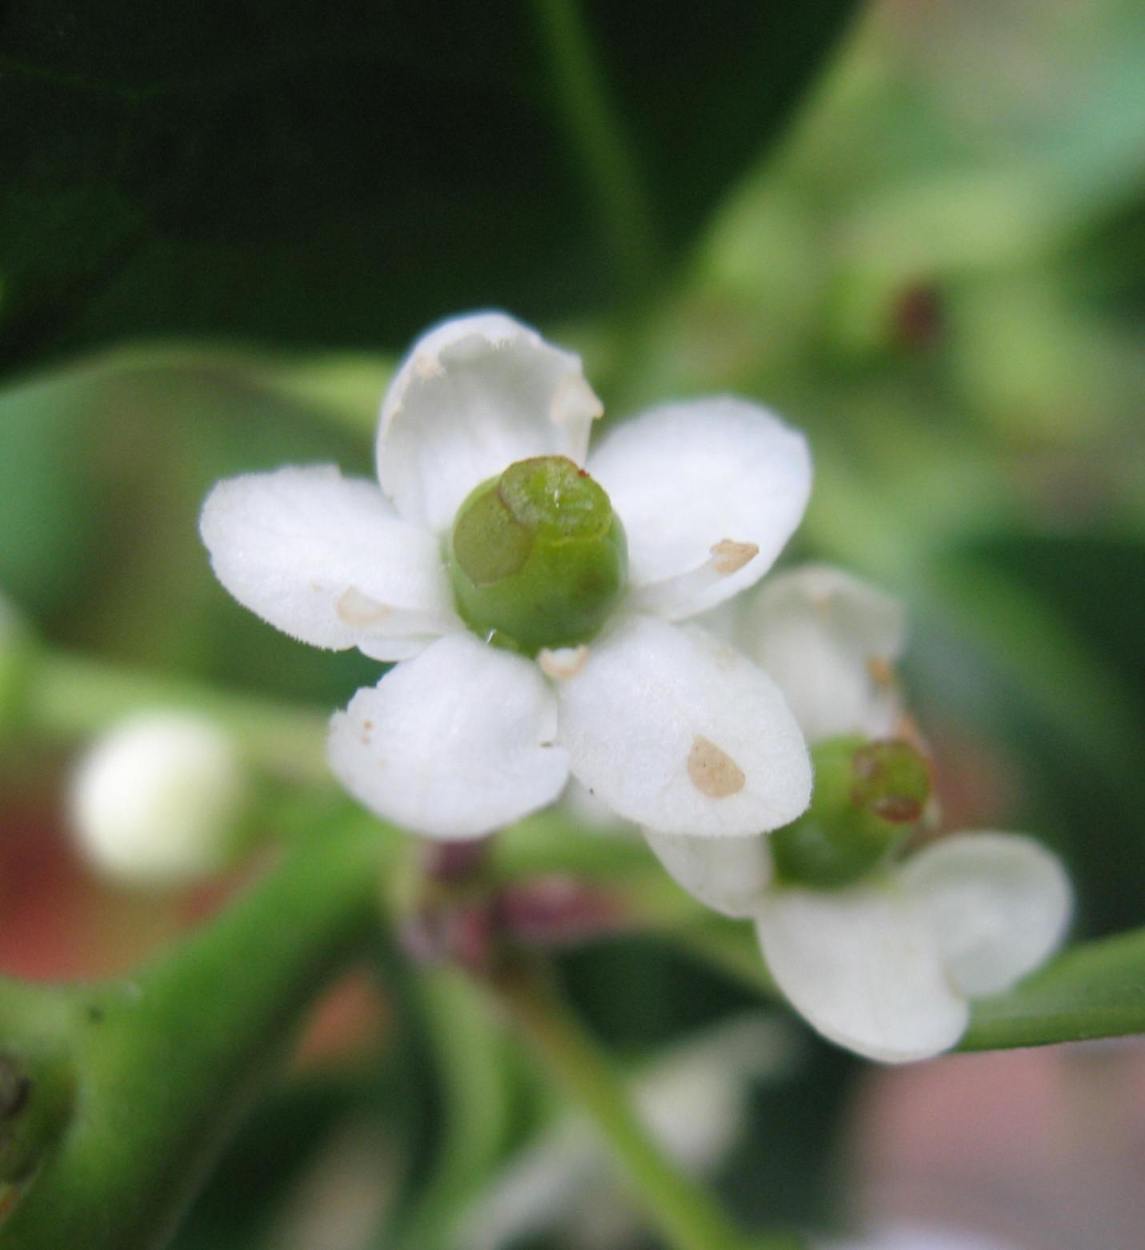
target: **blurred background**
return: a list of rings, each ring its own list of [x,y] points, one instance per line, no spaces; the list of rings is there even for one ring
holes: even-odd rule
[[[378,674],[372,661],[300,648],[233,604],[211,577],[195,524],[204,492],[225,473],[325,459],[368,474],[377,402],[396,357],[429,322],[475,306],[502,306],[580,352],[611,421],[661,399],[730,390],[759,398],[808,431],[817,463],[814,501],[787,557],[843,563],[908,601],[914,628],[905,678],[938,760],[946,827],[1028,830],[1064,855],[1079,893],[1075,938],[1098,937],[1145,923],[1145,26],[1135,0],[918,0],[672,3],[206,3],[7,0],[0,26],[0,592],[49,646],[329,710]],[[1133,1042],[947,1058],[899,1071],[877,1070],[830,1048],[733,981],[649,938],[598,942],[562,957],[564,981],[599,1033],[631,1066],[639,1096],[673,1150],[715,1179],[744,1218],[778,1219],[831,1236],[879,1229],[887,1250],[951,1247],[930,1229],[965,1230],[967,1250],[1131,1250],[1145,1221],[1145,1050]],[[386,1245],[385,1212],[419,1194],[448,1118],[451,1061],[480,1068],[465,1130],[480,1139],[481,1181],[448,1196],[456,1246],[651,1247],[585,1128],[558,1108],[494,1027],[458,1060],[433,1055],[434,1012],[468,1010],[465,986],[446,977],[411,1021],[384,952],[379,975],[348,979],[319,1010],[289,1079],[253,1117],[179,1237],[179,1249],[357,1250]],[[125,970],[214,905],[216,890],[142,897],[99,884],[70,849],[62,798],[78,738],[11,728],[0,741],[0,970],[41,979]]]

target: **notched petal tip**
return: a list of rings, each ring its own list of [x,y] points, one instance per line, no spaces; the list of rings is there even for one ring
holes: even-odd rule
[[[561,379],[554,392],[550,405],[550,418],[554,424],[564,426],[587,419],[591,421],[599,420],[604,414],[603,403],[582,376],[571,374]]]
[[[394,377],[382,403],[377,446],[377,466],[382,487],[405,518],[440,533],[448,528],[461,501],[483,480],[500,474],[510,463],[542,455],[564,455],[583,465],[591,423],[602,411],[601,403],[584,377],[580,357],[546,342],[535,330],[500,312],[485,312],[449,319],[429,331],[415,344]]]

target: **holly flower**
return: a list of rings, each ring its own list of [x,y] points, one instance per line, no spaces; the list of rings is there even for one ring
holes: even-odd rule
[[[759,406],[729,396],[660,406],[612,430],[588,455],[590,429],[603,408],[583,376],[580,359],[503,314],[481,313],[444,322],[418,341],[398,369],[383,399],[376,445],[377,482],[345,477],[332,465],[292,467],[220,481],[204,503],[200,527],[216,576],[236,599],[275,627],[312,646],[359,651],[395,666],[373,687],[360,690],[331,723],[327,757],[336,776],[359,801],[387,820],[434,838],[461,839],[486,835],[555,800],[572,774],[618,815],[656,831],[737,838],[787,824],[808,805],[811,767],[803,736],[779,689],[760,667],[689,620],[754,584],[772,564],[802,517],[811,482],[805,439]]]
[[[971,1000],[1006,990],[1052,955],[1065,935],[1071,909],[1070,884],[1057,858],[1030,837],[998,832],[950,833],[904,858],[901,845],[928,806],[930,765],[902,735],[912,736],[893,668],[904,647],[905,627],[902,605],[843,571],[810,565],[777,576],[713,624],[766,668],[783,691],[813,747],[815,790],[809,811],[788,827],[757,838],[715,839],[645,830],[649,843],[671,875],[704,904],[732,917],[752,919],[770,975],[792,1005],[820,1034],[866,1057],[887,1063],[932,1057],[956,1044],[968,1025]]]

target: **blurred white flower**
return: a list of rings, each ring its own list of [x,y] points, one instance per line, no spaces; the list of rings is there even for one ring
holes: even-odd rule
[[[71,822],[83,855],[102,873],[125,884],[144,887],[176,886],[203,879],[227,866],[238,847],[247,794],[247,778],[232,740],[213,720],[183,711],[154,711],[127,718],[98,738],[77,764],[70,791]]]
[[[791,1004],[823,1035],[871,1059],[897,1063],[932,1056],[954,1045],[967,1027],[970,1000],[1007,989],[1045,960],[1063,940],[1071,909],[1071,888],[1058,860],[1031,838],[1001,833],[964,833],[946,837],[902,862],[877,866],[869,875],[841,888],[815,888],[777,880],[768,837],[716,840],[645,830],[647,840],[670,874],[702,903],[729,916],[753,919],[768,969]],[[889,665],[901,652],[904,629],[900,610],[894,602],[842,572],[814,566],[777,577],[731,622],[732,635],[749,654],[766,661],[812,742],[848,732],[874,736],[891,732],[903,713]]]
[[[538,1140],[518,1153],[457,1222],[456,1250],[496,1250],[559,1228],[563,1240],[582,1247],[614,1248],[636,1238],[640,1218],[609,1165],[607,1154],[592,1125],[579,1114],[562,1117]],[[631,1083],[635,1108],[656,1140],[682,1170],[699,1177],[711,1174],[739,1139],[745,1127],[749,1091],[754,1082],[771,1079],[786,1070],[792,1056],[791,1039],[778,1019],[749,1016],[730,1019],[675,1047]]]
[[[400,663],[373,688],[361,690],[330,726],[329,763],[346,788],[374,812],[416,831],[445,839],[482,836],[554,801],[572,774],[617,814],[657,830],[742,837],[786,823],[806,807],[811,771],[802,735],[775,684],[755,665],[696,626],[677,625],[750,586],[770,567],[801,518],[811,484],[805,440],[765,410],[734,398],[715,398],[657,408],[616,429],[586,459],[592,477],[572,471],[571,490],[604,490],[627,536],[628,582],[608,620],[581,638],[515,652],[488,644],[489,630],[466,627],[456,598],[455,517],[473,504],[474,488],[495,478],[500,497],[508,468],[546,458],[555,474],[585,464],[591,425],[602,407],[584,379],[579,359],[502,314],[486,313],[446,321],[415,344],[384,396],[377,445],[378,483],[344,478],[333,466],[293,467],[220,482],[205,503],[200,527],[219,581],[245,606],[301,641]],[[513,537],[520,516],[506,512]]]

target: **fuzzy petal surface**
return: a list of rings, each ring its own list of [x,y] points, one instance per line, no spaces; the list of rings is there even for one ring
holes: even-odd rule
[[[905,639],[905,615],[901,603],[847,572],[822,565],[808,565],[784,572],[768,580],[742,607],[733,635],[746,652],[764,667],[781,688],[806,735],[813,742],[851,733],[880,738],[891,736],[902,714],[902,702],[891,666],[902,655]]]
[[[551,346],[532,329],[501,313],[487,312],[452,319],[431,330],[415,344],[394,377],[383,401],[376,449],[379,480],[404,519],[442,533],[450,528],[459,505],[473,488],[518,460],[545,455],[565,455],[583,466],[592,421],[602,413],[600,401],[585,380],[579,355]]]
[[[240,476],[219,482],[205,500],[199,527],[216,576],[235,599],[273,626],[303,642],[340,651],[356,645],[376,659],[389,660],[412,654],[442,633],[459,628],[437,541],[431,533],[401,521],[374,482],[343,477],[333,465],[315,465]]]
[[[757,581],[773,563],[802,518],[810,490],[811,460],[805,439],[764,408],[739,399],[722,397],[655,408],[611,431],[590,456],[588,469],[608,493],[628,537],[630,576],[645,609],[668,619],[682,619],[711,607]]]
[[[415,658],[397,666],[373,688],[360,689],[344,712],[336,713],[331,723],[327,754],[334,773],[351,794],[375,813],[416,833],[446,839],[480,837],[521,818],[557,798],[568,777],[567,753],[553,742],[556,732],[556,699],[534,663],[485,644],[468,633],[441,638]]]
[[[953,1047],[965,1030],[969,1014],[966,1000],[950,985],[923,910],[897,880],[891,878],[838,891],[814,891],[790,888],[775,889],[757,921],[757,932],[769,970],[793,1006],[820,1034],[870,1059],[892,1063],[923,1059]]]
[[[923,903],[950,980],[969,998],[1003,991],[1044,962],[1063,940],[1069,921],[1072,902],[1071,887],[1059,859],[1030,837],[1002,833],[974,833],[945,837],[912,857],[901,870],[902,883]]]
[[[756,915],[764,901],[772,875],[772,865],[764,834],[742,838],[697,837],[644,830],[648,844],[670,876],[684,889],[704,905],[732,918],[749,918]]]
[[[573,774],[618,814],[659,833],[745,836],[773,829],[797,817],[809,803],[811,777],[809,757],[797,725],[775,684],[743,655],[696,628],[672,625],[652,617],[632,616],[589,646],[587,659],[576,674],[558,685],[561,742],[568,750]]]

